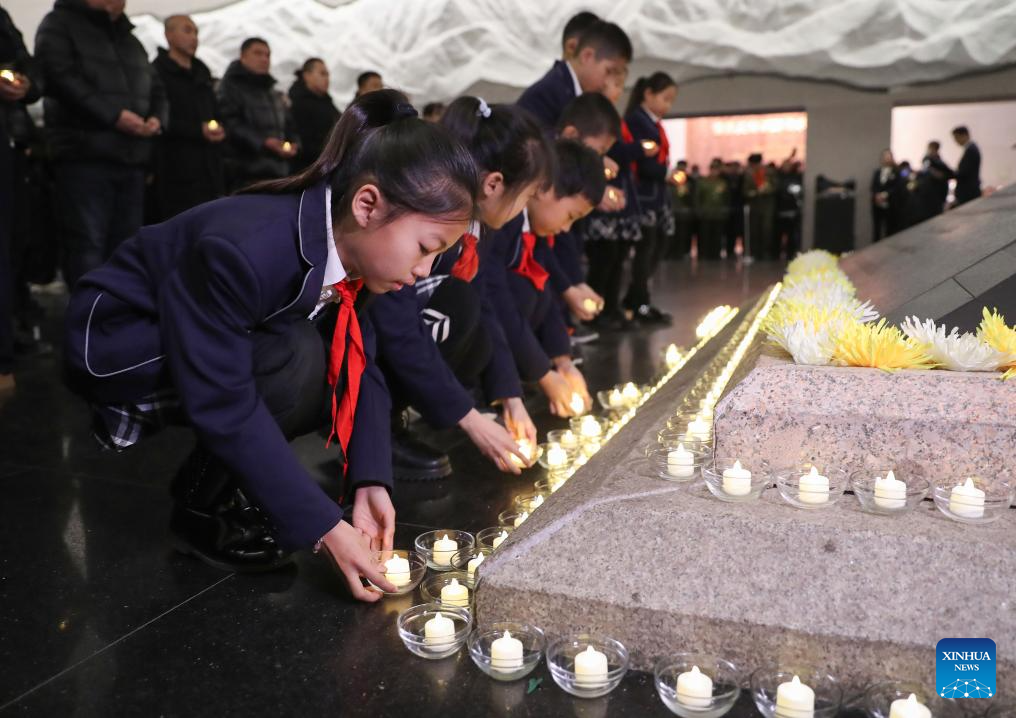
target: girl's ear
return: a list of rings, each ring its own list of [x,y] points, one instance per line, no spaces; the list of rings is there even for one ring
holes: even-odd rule
[[[366,228],[372,220],[376,222],[383,215],[385,201],[378,187],[373,184],[365,184],[357,190],[352,200],[351,207],[351,216],[360,228]]]
[[[484,177],[481,183],[481,191],[483,195],[483,199],[499,198],[503,192],[505,187],[503,174],[499,172],[491,172]]]

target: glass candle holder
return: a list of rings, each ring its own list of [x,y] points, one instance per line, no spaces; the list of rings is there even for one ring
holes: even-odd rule
[[[425,579],[420,585],[421,596],[428,602],[444,607],[448,606],[462,608],[471,608],[473,601],[473,592],[470,588],[472,581],[465,571],[449,571],[441,573],[433,574]],[[465,587],[467,592],[462,598],[450,599],[441,597],[444,588],[452,585],[453,580],[460,586]]]
[[[415,541],[415,549],[426,561],[428,567],[436,571],[446,571],[451,570],[451,559],[455,552],[463,548],[475,546],[475,539],[472,534],[464,531],[442,529],[423,533],[418,536]],[[456,544],[453,549],[450,545],[446,547],[440,544],[435,548],[435,544],[440,541],[444,541],[445,537]]]
[[[521,512],[513,508],[502,512],[498,516],[499,525],[505,529],[513,530],[518,527],[527,520],[529,516],[528,512]]]
[[[548,495],[555,493],[558,490],[566,483],[573,473],[573,468],[563,472],[552,472],[534,482],[534,488],[536,492]]]
[[[604,437],[609,428],[609,422],[603,418],[588,414],[583,416],[572,417],[569,421],[570,428],[579,438],[580,445],[585,447],[591,444],[599,444],[604,441]]]
[[[685,415],[677,415],[669,418],[667,422],[667,429],[676,430],[700,441],[707,442],[711,442],[713,438],[713,426],[712,422],[701,418],[696,419],[694,415],[690,418]]]
[[[578,453],[578,446],[574,449],[565,449],[560,443],[552,442],[539,445],[540,453],[538,460],[539,465],[548,471],[553,472],[563,472],[568,470],[572,465]]]
[[[467,642],[470,655],[473,661],[485,674],[499,681],[514,681],[525,677],[537,666],[541,658],[546,642],[543,631],[539,628],[525,623],[514,621],[498,621],[491,624],[483,631],[476,629],[470,635]],[[506,632],[510,638],[518,640],[521,644],[521,655],[503,656],[494,643],[506,638]]]
[[[560,430],[547,431],[547,443],[554,443],[558,444],[567,451],[574,453],[578,451],[580,443],[580,436],[570,429],[562,429]]]
[[[740,696],[742,679],[740,671],[732,662],[711,654],[701,653],[679,653],[661,658],[655,666],[654,679],[657,692],[665,706],[673,713],[684,718],[720,718],[731,710]],[[678,685],[678,679],[681,674],[692,672],[695,667],[712,682],[710,695],[698,694],[690,695]]]
[[[704,464],[709,460],[709,455],[702,447],[678,445],[672,448],[665,447],[658,445],[651,445],[647,447],[646,454],[649,476],[675,482],[686,482],[696,478]]]
[[[701,451],[707,454],[711,453],[713,449],[713,445],[712,440],[703,440],[678,429],[671,429],[667,428],[657,432],[657,441],[660,446],[670,449],[682,445],[688,448],[693,448],[697,451]]]
[[[902,515],[915,509],[924,499],[930,490],[931,485],[929,481],[923,478],[897,474],[893,469],[861,469],[850,474],[850,487],[865,513],[887,516]],[[902,485],[892,483],[893,478]]]
[[[553,679],[558,686],[572,695],[582,698],[597,698],[608,694],[618,686],[628,670],[629,656],[627,649],[619,642],[606,636],[582,633],[560,637],[550,643],[546,651],[548,667]],[[594,665],[598,661],[587,658],[577,658],[579,653],[595,653],[603,654],[606,663],[604,671],[589,671],[584,667]],[[583,665],[576,672],[576,659]]]
[[[750,684],[755,705],[765,718],[832,718],[838,713],[842,700],[842,689],[833,677],[810,666],[802,665],[784,665],[780,664],[760,668],[751,675]],[[778,688],[782,683],[791,683],[796,675],[803,684],[811,688],[814,693],[814,710],[797,710],[777,705]]]
[[[776,484],[782,498],[792,506],[807,510],[817,510],[831,508],[841,497],[848,484],[848,472],[836,467],[817,467],[809,463],[776,471]],[[825,477],[828,481],[828,486],[818,480],[812,477]]]
[[[509,534],[514,530],[514,526],[500,526],[486,528],[477,533],[475,549],[486,549],[495,550],[495,541],[500,546],[501,541],[506,539],[508,535],[502,536],[502,534]]]
[[[737,458],[724,457],[716,459],[702,467],[702,475],[708,489],[716,498],[726,502],[743,503],[756,501],[772,483],[771,469],[766,462],[742,462]]]
[[[396,586],[396,590],[391,592],[384,591],[368,580],[368,583],[384,595],[389,596],[403,595],[412,592],[422,582],[427,570],[427,560],[416,551],[397,550],[379,551],[375,552],[375,560],[382,565],[382,570],[388,580]],[[385,570],[385,564],[396,557],[406,561],[405,570],[399,570],[389,571]]]
[[[596,391],[596,399],[604,411],[619,413],[624,411],[632,405],[624,399],[619,386],[612,389]]]
[[[926,691],[920,683],[905,681],[889,681],[871,686],[864,695],[864,705],[866,710],[871,718],[889,718],[892,703],[897,700],[907,700],[911,694],[915,695],[917,702],[924,705],[932,711],[932,715],[940,715],[943,700],[934,693]]]
[[[984,524],[993,522],[1005,515],[1013,501],[1013,484],[1007,480],[996,477],[967,476],[960,478],[945,478],[935,482],[932,492],[935,505],[945,516],[957,522],[969,524]]]
[[[493,552],[492,548],[477,545],[476,547],[462,549],[453,556],[452,563],[454,571],[466,574],[467,587],[472,591],[477,584],[483,564],[490,556]],[[473,571],[470,573],[470,563],[482,556],[483,560],[473,564]]]
[[[472,624],[472,615],[469,609],[443,606],[430,603],[410,607],[402,612],[397,619],[398,633],[406,648],[419,657],[434,660],[442,659],[455,654],[466,643]],[[434,629],[442,627],[443,619],[451,620],[452,626],[443,625],[444,631],[432,630],[432,636],[427,635],[427,622],[436,619],[437,626],[431,624]]]
[[[543,506],[547,497],[543,494],[535,492],[530,493],[522,494],[515,497],[513,501],[513,505],[516,511],[529,513],[530,515]]]

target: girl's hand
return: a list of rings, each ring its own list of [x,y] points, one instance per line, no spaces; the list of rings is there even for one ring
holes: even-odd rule
[[[581,283],[572,286],[565,290],[562,295],[570,311],[583,321],[590,321],[595,318],[603,305],[603,299],[585,283]]]
[[[504,400],[502,407],[503,420],[509,432],[517,439],[526,438],[534,448],[537,444],[537,430],[526,409],[523,400],[518,397],[513,397]]]
[[[459,423],[460,427],[464,430],[483,455],[490,459],[502,472],[518,475],[522,472],[519,466],[510,456],[515,455],[524,466],[528,466],[530,462],[520,451],[517,442],[507,430],[492,420],[485,417],[473,408]]]
[[[381,565],[376,562],[374,553],[371,549],[369,536],[344,521],[339,521],[322,539],[322,546],[339,572],[343,575],[354,598],[366,602],[375,602],[383,596],[377,591],[364,587],[361,582],[361,576],[365,577],[375,585],[385,591],[395,591],[396,587],[386,579]]]
[[[571,386],[561,373],[552,369],[539,380],[539,386],[548,399],[550,410],[554,415],[561,417],[569,417],[575,415],[570,405],[572,393]]]
[[[569,387],[570,391],[579,394],[583,399],[585,403],[585,411],[589,411],[592,406],[592,401],[588,391],[586,381],[581,373],[573,364],[570,357],[559,357],[554,360],[557,372],[562,375]]]
[[[356,489],[352,514],[352,525],[367,535],[371,540],[372,548],[376,550],[388,551],[392,549],[395,529],[395,511],[389,494],[386,488],[382,486],[367,486]]]

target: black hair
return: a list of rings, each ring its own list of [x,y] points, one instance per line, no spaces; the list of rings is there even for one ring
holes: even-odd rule
[[[970,135],[968,128],[964,125],[960,125],[953,128],[952,133],[954,135],[960,134],[968,136]]]
[[[262,44],[268,47],[270,47],[267,41],[260,37],[255,36],[246,38],[242,43],[240,49],[240,53],[242,54],[248,50],[252,46],[256,44]]]
[[[763,159],[763,155],[760,153],[753,153],[748,156],[748,163],[761,163]]]
[[[671,87],[676,87],[676,83],[670,75],[662,71],[658,71],[647,77],[639,77],[636,82],[631,92],[625,112],[626,115],[630,114],[642,104],[645,98],[645,94],[648,90],[654,93],[660,93]]]
[[[537,180],[544,186],[549,185],[553,170],[550,144],[534,117],[518,105],[498,104],[489,107],[489,117],[481,116],[482,99],[470,96],[464,96],[455,100],[447,107],[440,123],[451,135],[463,143],[470,151],[480,173],[499,172],[503,175],[506,191],[516,193]]]
[[[928,146],[934,148],[936,151],[940,149],[941,146],[939,141],[935,140],[933,140],[928,143]]]
[[[624,30],[614,23],[599,20],[589,25],[582,33],[576,48],[576,54],[587,47],[594,48],[597,60],[610,59],[619,57],[630,62],[633,55],[633,50],[631,42]]]
[[[554,193],[559,199],[579,195],[583,196],[594,206],[600,203],[606,188],[606,182],[602,159],[595,151],[576,141],[563,139],[557,141],[554,146],[555,168],[553,182]]]
[[[358,89],[363,87],[370,79],[375,78],[381,79],[381,75],[375,71],[366,71],[358,75],[356,82]]]
[[[443,114],[447,109],[445,104],[441,102],[430,102],[423,106],[422,116],[425,118],[437,114]]]
[[[597,15],[589,11],[580,11],[569,19],[565,25],[563,30],[561,42],[563,47],[569,39],[579,37],[593,24],[601,20]]]
[[[559,120],[556,128],[558,133],[562,132],[568,125],[574,127],[582,138],[606,135],[616,138],[620,137],[621,131],[621,118],[616,108],[605,96],[600,93],[591,92],[582,94],[566,106]]]
[[[353,194],[366,183],[375,183],[393,210],[385,218],[387,222],[407,213],[417,213],[450,221],[466,221],[474,216],[478,182],[475,164],[465,147],[441,128],[418,118],[405,95],[395,90],[381,90],[363,95],[352,102],[334,127],[320,156],[302,172],[291,177],[254,184],[241,192],[277,194],[299,193],[328,178],[333,194],[333,220],[341,221],[349,210]]]
[[[307,59],[299,69],[294,72],[298,77],[311,70],[314,65],[319,63],[323,65],[325,64],[324,60],[318,57],[312,57]]]

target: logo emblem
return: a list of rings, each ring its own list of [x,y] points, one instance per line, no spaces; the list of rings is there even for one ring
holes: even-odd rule
[[[939,641],[936,650],[936,690],[941,697],[953,699],[974,698],[993,698],[996,692],[996,645],[993,640],[985,638],[947,638]]]

